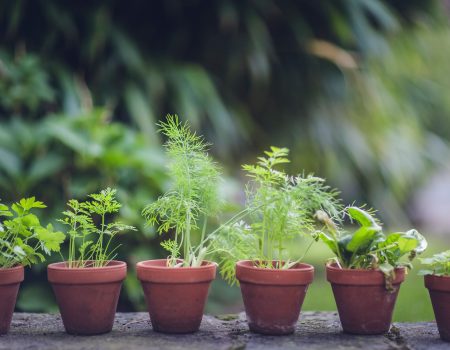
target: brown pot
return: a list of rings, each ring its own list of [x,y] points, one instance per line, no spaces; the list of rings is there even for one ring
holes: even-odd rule
[[[122,282],[126,278],[127,267],[125,262],[117,261],[110,261],[108,265],[104,267],[68,268],[65,262],[50,264],[47,269],[48,273],[48,279],[52,286],[60,310],[63,323],[67,333],[72,334],[89,335],[106,333],[111,331],[113,324]]]
[[[152,325],[155,331],[167,333],[192,333],[199,329],[202,318],[210,284],[214,280],[216,272],[216,264],[214,263],[205,261],[200,267],[167,267],[167,259],[159,259],[157,260],[150,260],[136,263],[137,275],[142,285]]]
[[[17,266],[10,268],[0,268],[0,334],[6,334],[9,330],[16,302],[18,292],[20,284],[24,279],[24,270],[23,266]]]
[[[434,312],[440,336],[442,340],[449,342],[450,340],[450,276],[441,276],[427,275],[424,277],[426,289],[428,288],[433,307]]]
[[[236,276],[239,281],[249,327],[250,330],[257,333],[279,335],[293,333],[300,314],[301,307],[309,285],[312,281],[314,276],[314,270],[313,266],[306,264],[298,264],[287,270],[259,268],[254,266],[254,262],[249,260],[239,261],[236,265]]]
[[[393,311],[400,286],[404,280],[405,274],[405,268],[399,268],[395,269],[395,278],[392,284],[393,290],[389,292],[385,286],[385,278],[383,273],[378,270],[348,269],[340,269],[335,264],[326,266],[327,279],[331,284],[343,330],[346,333],[367,335],[372,334],[382,334],[388,332],[391,323]]]

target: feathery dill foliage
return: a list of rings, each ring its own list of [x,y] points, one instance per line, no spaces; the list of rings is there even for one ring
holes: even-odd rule
[[[69,210],[63,211],[64,218],[59,221],[69,227],[67,233],[69,237],[69,252],[67,262],[68,268],[93,267],[103,267],[116,257],[116,251],[120,245],[111,248],[111,243],[114,237],[120,232],[132,230],[137,230],[132,226],[126,225],[119,222],[107,222],[108,216],[119,211],[121,204],[115,199],[116,189],[107,188],[99,193],[89,195],[90,200],[80,202],[74,199],[69,200],[67,204]]]
[[[221,206],[218,193],[218,188],[221,174],[218,166],[208,154],[209,144],[204,141],[202,137],[191,131],[188,124],[180,122],[177,115],[168,115],[166,121],[158,124],[161,133],[167,137],[165,147],[169,160],[168,173],[173,181],[171,189],[156,201],[144,208],[143,213],[149,225],[158,225],[157,232],[161,234],[174,230],[175,235],[173,240],[167,240],[161,244],[171,254],[168,258],[168,265],[173,267],[178,266],[200,266],[208,250],[205,246],[207,222],[209,218],[217,214]],[[199,244],[194,244],[192,235],[193,231],[201,231],[201,238]],[[182,264],[177,260],[182,257]]]
[[[46,208],[43,202],[36,201],[34,197],[22,199],[10,207],[4,204],[0,203],[0,217],[6,217],[10,218],[0,223],[0,268],[8,268],[20,265],[28,266],[36,263],[45,261],[45,257],[43,254],[49,255],[53,252],[59,252],[61,243],[64,241],[64,234],[60,232],[54,231],[53,226],[49,223],[45,228],[41,225],[38,217],[30,211],[34,209],[41,209]]]
[[[315,223],[314,214],[318,209],[323,210],[333,216],[337,216],[341,208],[338,192],[325,185],[324,179],[310,175],[289,176],[284,171],[276,169],[281,165],[289,162],[288,156],[289,150],[285,148],[271,147],[270,151],[265,152],[266,157],[258,157],[257,165],[242,165],[251,180],[246,189],[247,202],[246,206],[248,223],[243,221],[235,223],[222,231],[218,238],[214,240],[215,250],[221,254],[221,272],[224,278],[231,283],[235,283],[235,264],[237,260],[248,259],[253,260],[256,266],[266,268],[288,269],[298,263],[302,258],[294,260],[286,254],[286,248],[290,241],[299,236],[310,235],[315,238]]]

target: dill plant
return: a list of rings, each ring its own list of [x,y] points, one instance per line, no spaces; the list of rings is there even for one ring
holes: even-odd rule
[[[221,172],[218,166],[208,154],[209,145],[202,137],[191,131],[189,125],[180,121],[177,115],[167,115],[166,121],[158,124],[160,132],[168,138],[164,146],[169,160],[168,173],[172,181],[171,189],[154,202],[146,206],[142,212],[147,221],[147,225],[156,225],[158,234],[174,231],[174,238],[163,241],[161,245],[169,252],[168,265],[172,267],[189,266],[195,267],[201,265],[208,251],[205,244],[208,240],[206,231],[209,219],[219,213],[222,205],[218,191],[221,179]],[[196,231],[200,232],[200,241],[193,239]]]
[[[68,208],[63,214],[64,218],[58,221],[69,227],[67,234],[69,238],[69,249],[67,263],[68,268],[101,267],[105,266],[116,257],[116,251],[120,246],[111,247],[112,240],[119,233],[125,231],[136,230],[135,227],[123,224],[117,221],[108,222],[109,216],[118,212],[122,205],[115,199],[116,189],[106,188],[100,192],[89,195],[89,199],[83,202],[73,199],[69,200],[67,204]]]
[[[34,196],[29,198],[24,198],[8,207],[8,206],[0,202],[0,217],[8,218],[0,222],[0,268],[10,268],[19,265],[28,266],[36,263],[45,261],[45,254],[49,255],[53,252],[59,252],[61,243],[63,242],[65,237],[63,233],[55,230],[52,225],[42,226],[38,217],[32,211],[46,208],[45,204],[40,201],[36,201]]]
[[[287,249],[295,238],[309,236],[312,240],[303,256],[317,237],[314,215],[317,210],[323,210],[335,216],[339,213],[341,206],[337,191],[324,184],[325,180],[319,177],[301,174],[291,177],[279,168],[289,161],[288,157],[289,149],[272,147],[263,157],[259,157],[256,165],[243,165],[243,169],[251,179],[246,188],[246,208],[245,219],[225,226],[212,241],[213,249],[219,256],[222,276],[230,283],[235,283],[235,263],[240,260],[252,260],[255,266],[263,268],[288,269],[301,261],[303,257],[295,259],[290,256]]]

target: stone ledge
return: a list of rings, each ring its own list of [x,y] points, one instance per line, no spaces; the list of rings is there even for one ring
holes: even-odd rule
[[[147,313],[117,313],[112,333],[95,336],[72,336],[65,333],[60,316],[55,314],[43,314],[15,313],[9,334],[0,337],[0,350],[31,349],[36,350],[81,349],[85,350],[154,349],[212,349],[216,350],[227,349],[364,349],[450,349],[450,344],[440,341],[436,326],[433,322],[419,323],[397,323],[387,336],[357,336],[342,334],[337,313],[323,312],[303,312],[295,333],[288,336],[266,336],[249,333],[244,314],[221,316],[205,316],[199,333],[184,335],[170,335],[152,332]]]

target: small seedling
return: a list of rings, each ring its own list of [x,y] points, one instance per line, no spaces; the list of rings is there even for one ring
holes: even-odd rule
[[[419,275],[425,275],[446,276],[450,276],[450,250],[436,254],[429,258],[420,259],[421,263],[427,267],[419,271]]]
[[[107,188],[99,193],[89,195],[90,199],[84,202],[80,202],[74,199],[69,200],[67,204],[69,209],[63,212],[64,218],[59,221],[69,227],[67,234],[69,238],[69,250],[67,264],[68,268],[101,267],[105,266],[116,257],[116,252],[120,245],[111,248],[111,243],[114,237],[119,233],[124,231],[135,230],[135,227],[123,224],[119,222],[107,222],[108,216],[119,211],[121,204],[115,199],[116,189]]]
[[[65,240],[63,232],[54,231],[53,227],[50,223],[45,227],[41,225],[38,217],[31,211],[46,208],[43,202],[36,201],[34,197],[22,199],[10,207],[0,202],[0,217],[6,217],[7,219],[0,223],[0,268],[9,268],[20,265],[27,266],[45,261],[45,254],[49,255],[53,252],[59,252],[61,243]]]

